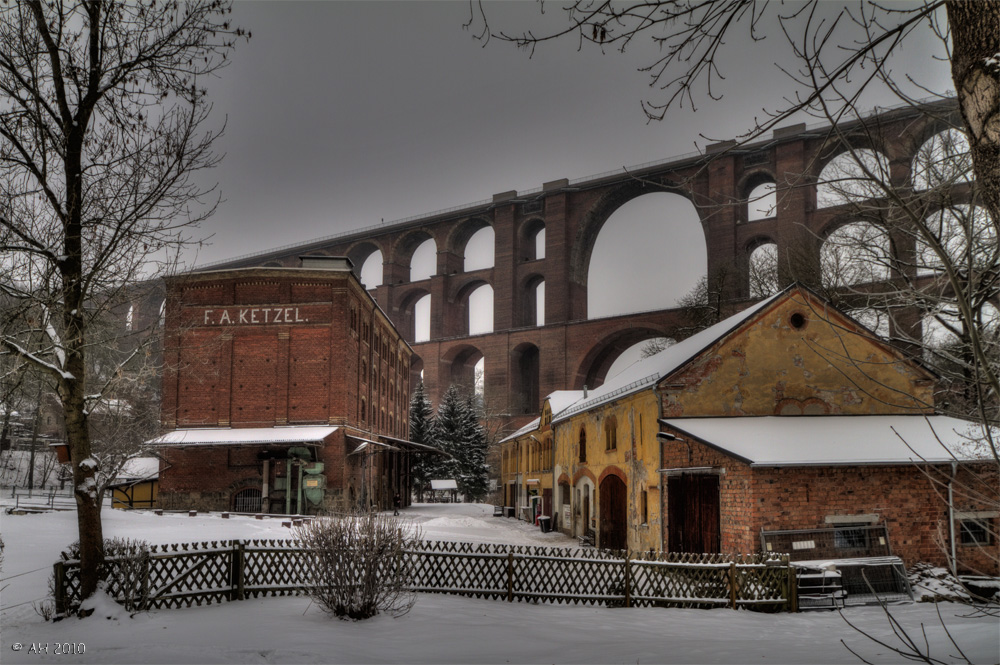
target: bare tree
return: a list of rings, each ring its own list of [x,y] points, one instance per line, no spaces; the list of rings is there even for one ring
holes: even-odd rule
[[[200,184],[200,173],[218,162],[211,148],[220,131],[205,131],[210,111],[203,80],[222,68],[237,39],[246,35],[228,22],[229,4],[215,0],[184,3],[74,1],[47,3],[29,0],[0,7],[0,256],[0,295],[4,309],[0,348],[33,364],[52,379],[62,404],[72,462],[80,541],[82,597],[89,597],[96,588],[103,555],[103,539],[89,420],[90,408],[108,392],[109,383],[92,374],[87,354],[99,347],[123,348],[121,340],[132,320],[129,284],[161,274],[175,263],[176,252],[189,241],[189,229],[214,211],[218,198]],[[121,325],[112,332],[95,323],[117,314]],[[130,353],[143,353],[141,344],[131,344]]]

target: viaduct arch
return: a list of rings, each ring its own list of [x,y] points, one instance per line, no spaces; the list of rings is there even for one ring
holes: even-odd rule
[[[946,129],[939,118],[957,112],[953,101],[931,105],[938,113],[908,107],[880,114],[881,142],[849,125],[837,127],[836,140],[829,128],[811,129],[798,125],[774,130],[769,139],[738,146],[731,142],[709,145],[704,154],[671,159],[625,172],[577,180],[554,180],[527,192],[502,192],[483,202],[199,267],[220,269],[264,265],[298,266],[298,256],[313,253],[350,256],[359,271],[361,262],[376,251],[383,252],[383,281],[372,294],[415,349],[429,396],[436,403],[456,376],[468,379],[471,358],[484,358],[486,396],[501,399],[515,426],[536,416],[541,398],[557,389],[578,389],[601,382],[616,353],[636,342],[656,336],[683,337],[685,313],[675,309],[587,319],[587,272],[594,244],[605,221],[626,202],[651,192],[673,192],[693,202],[706,238],[708,275],[735,268],[735,279],[725,281],[726,313],[736,312],[753,302],[748,267],[751,252],[765,243],[776,245],[779,287],[794,280],[818,285],[821,238],[850,219],[846,205],[819,205],[817,181],[825,166],[848,148],[876,151],[885,158],[893,183],[912,183],[913,159],[927,140]],[[490,284],[494,303],[493,332],[476,335],[467,334],[467,298],[471,285]],[[489,225],[495,233],[494,267],[464,271],[464,247],[473,234]],[[430,238],[438,249],[434,275],[411,283],[410,260],[416,247]],[[429,293],[431,298],[430,337],[428,341],[414,342],[413,302]],[[774,213],[764,217],[748,212],[748,196],[770,182],[776,191]],[[544,325],[534,322],[535,287],[545,284]],[[538,237],[544,237],[544,247],[536,248]]]

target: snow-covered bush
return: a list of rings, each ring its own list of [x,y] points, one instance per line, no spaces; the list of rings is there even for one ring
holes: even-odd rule
[[[125,612],[133,613],[145,610],[148,598],[147,576],[149,567],[150,549],[149,544],[144,540],[121,538],[113,538],[104,540],[105,561],[100,572],[103,588],[108,596],[124,607]],[[75,561],[79,559],[79,542],[75,541],[62,555],[65,561]],[[66,615],[80,612],[79,599],[73,598],[65,609]],[[56,598],[55,580],[53,576],[50,580],[50,594]]]
[[[323,610],[341,619],[361,620],[383,613],[398,617],[409,611],[416,599],[411,584],[411,575],[405,550],[420,538],[419,533],[392,515],[369,512],[340,517],[320,518],[296,527],[295,535],[307,551],[312,569],[312,579],[307,593]]]

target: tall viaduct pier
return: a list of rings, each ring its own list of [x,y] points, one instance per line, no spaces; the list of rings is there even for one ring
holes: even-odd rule
[[[198,268],[202,269],[298,265],[298,257],[305,254],[348,255],[358,270],[373,253],[381,251],[383,280],[372,292],[380,305],[414,348],[417,358],[411,376],[422,377],[435,403],[451,382],[470,382],[474,365],[482,358],[485,364],[485,395],[519,422],[536,415],[542,398],[551,391],[595,386],[604,380],[608,367],[622,350],[648,338],[674,335],[685,322],[685,312],[674,309],[589,319],[587,309],[588,271],[596,239],[603,225],[616,210],[633,199],[654,192],[671,192],[687,198],[694,206],[704,234],[708,275],[727,274],[724,289],[726,313],[738,310],[753,300],[748,272],[749,257],[759,246],[775,244],[780,286],[793,280],[817,284],[822,241],[839,227],[852,222],[851,205],[823,200],[823,169],[853,148],[882,156],[894,182],[905,188],[913,183],[915,158],[929,139],[948,130],[955,104],[943,102],[924,108],[905,108],[881,113],[876,119],[878,132],[870,131],[872,123],[815,128],[800,125],[778,129],[768,139],[745,145],[728,143],[709,145],[706,152],[580,180],[554,180],[530,191],[498,193],[487,201],[275,249]],[[469,335],[469,295],[483,284],[493,287],[493,332]],[[478,230],[492,226],[495,239],[493,267],[466,271],[464,261],[467,242]],[[411,260],[416,249],[430,239],[436,247],[436,266],[432,276],[411,281]],[[418,301],[430,295],[430,339],[416,341],[415,311]],[[774,208],[763,216],[752,214],[748,202],[769,186],[776,191]],[[540,326],[536,312],[540,284],[544,284],[544,320]],[[544,237],[543,251],[535,249],[539,238]]]

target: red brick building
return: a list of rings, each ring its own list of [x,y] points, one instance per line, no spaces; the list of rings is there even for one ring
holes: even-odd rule
[[[355,277],[347,258],[303,256],[301,268],[252,268],[191,273],[167,280],[162,422],[169,431],[155,441],[163,457],[159,499],[161,507],[252,512],[313,513],[322,510],[347,510],[361,506],[390,507],[397,492],[406,503],[409,493],[409,459],[420,447],[407,441],[411,349]]]

